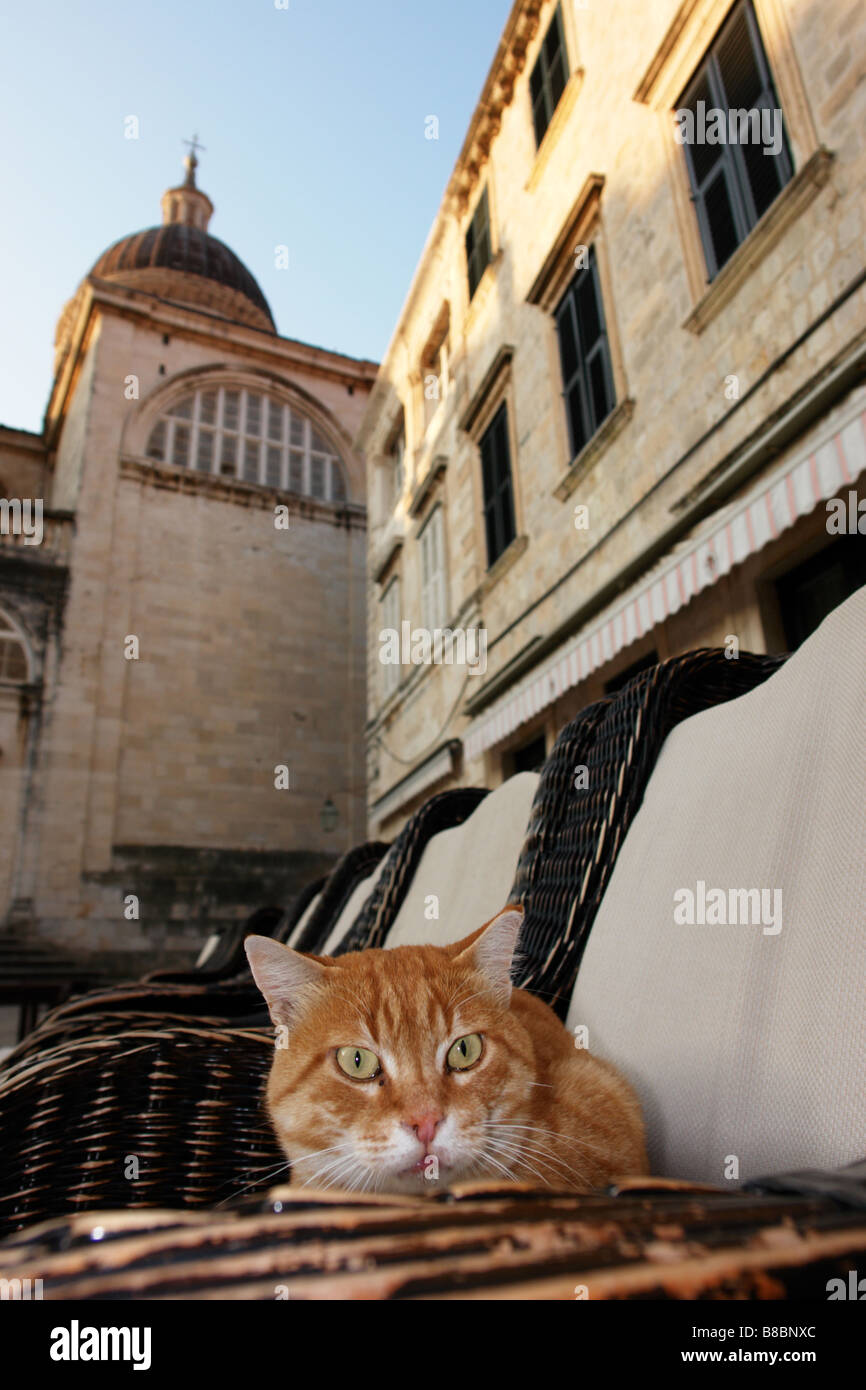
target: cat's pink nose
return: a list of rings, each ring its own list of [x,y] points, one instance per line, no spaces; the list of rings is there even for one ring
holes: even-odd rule
[[[426,1146],[430,1144],[437,1128],[443,1119],[442,1115],[436,1112],[430,1111],[410,1118],[404,1122],[405,1126],[414,1131],[419,1141]]]

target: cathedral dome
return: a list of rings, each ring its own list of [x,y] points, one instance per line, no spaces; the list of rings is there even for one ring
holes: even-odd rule
[[[162,199],[163,224],[121,238],[100,255],[86,277],[142,290],[166,299],[189,305],[237,323],[276,332],[271,310],[254,276],[229,247],[206,231],[214,206],[195,183],[196,158],[194,150],[185,160],[187,175],[182,185],[167,190]]]
[[[88,276],[144,289],[151,287],[157,294],[164,285],[163,296],[224,313],[226,317],[274,330],[274,324],[268,304],[253,275],[229,247],[200,227],[173,222],[134,233],[121,239],[102,253],[89,272]],[[231,297],[214,293],[213,285],[231,290]],[[256,311],[251,315],[246,305],[237,304],[238,294]],[[155,270],[169,273],[155,276],[148,273]]]

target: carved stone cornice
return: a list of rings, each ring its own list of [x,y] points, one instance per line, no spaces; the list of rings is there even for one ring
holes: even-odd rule
[[[492,143],[499,131],[503,112],[512,100],[516,81],[525,64],[527,50],[538,28],[542,0],[525,0],[522,4],[515,6],[510,16],[489,72],[445,196],[452,201],[459,215],[465,214],[480,176],[487,161]]]

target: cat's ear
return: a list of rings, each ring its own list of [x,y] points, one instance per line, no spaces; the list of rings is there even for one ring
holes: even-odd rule
[[[323,981],[327,968],[323,964],[267,937],[252,935],[245,939],[244,946],[254,980],[266,1001],[274,1025],[293,1025],[311,995]]]
[[[511,971],[518,938],[524,919],[524,908],[518,904],[509,904],[495,917],[470,938],[468,943],[456,957],[457,961],[477,970],[487,980],[491,992],[502,1008],[509,1005],[512,990]]]

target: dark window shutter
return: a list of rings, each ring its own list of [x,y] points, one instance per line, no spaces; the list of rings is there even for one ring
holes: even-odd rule
[[[588,265],[577,272],[555,313],[559,344],[564,396],[572,459],[576,456],[609,415],[615,403],[615,392],[596,260],[594,248],[590,248]]]
[[[569,76],[569,70],[561,7],[557,6],[541,46],[539,54],[530,76],[530,95],[536,143],[540,145],[563,93]]]
[[[482,482],[483,486],[485,529],[489,568],[499,556],[515,538],[515,527],[510,452],[508,438],[507,408],[504,401],[481,440]]]
[[[488,191],[485,187],[467,230],[465,241],[470,301],[474,295],[486,267],[492,258],[490,232]]]
[[[777,112],[779,104],[751,1],[741,0],[720,30],[703,63],[677,106],[697,113],[699,102],[703,102],[706,110],[719,109],[725,113],[726,133],[729,111],[749,113],[749,137],[747,143],[685,144],[687,167],[710,279],[714,278],[793,175],[793,162],[783,121],[781,145],[777,154],[765,154],[762,142],[751,140],[763,111]]]

